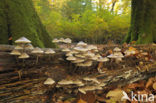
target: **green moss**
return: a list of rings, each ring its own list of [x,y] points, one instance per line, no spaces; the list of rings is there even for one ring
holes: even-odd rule
[[[4,0],[5,2],[5,8],[2,10],[7,12],[4,13],[7,13],[8,17],[7,21],[10,23],[11,27],[11,33],[14,41],[19,38],[19,37],[24,36],[31,40],[33,45],[35,46],[44,47],[51,47],[55,46],[51,43],[51,39],[49,35],[44,27],[41,22],[34,8],[31,0]],[[3,18],[4,22],[6,19],[7,18]],[[3,33],[3,35],[6,35],[6,33]],[[4,31],[6,31],[5,28]],[[3,43],[5,43],[4,41]]]
[[[0,1],[0,44],[3,43],[5,44],[8,43],[8,38],[7,33],[8,35],[7,30],[7,22],[5,18],[6,18],[6,16],[4,12],[4,2]]]
[[[137,41],[137,44],[143,44],[147,43],[145,44],[151,43],[156,41],[155,37],[156,35],[155,36],[156,28],[155,30],[156,26],[156,13],[155,15],[156,9],[156,0],[132,0],[132,8],[131,25],[130,30],[128,35],[127,36],[125,40],[126,42]]]

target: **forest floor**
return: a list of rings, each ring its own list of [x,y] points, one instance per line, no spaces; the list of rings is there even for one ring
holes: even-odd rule
[[[143,102],[150,103],[155,103],[156,99],[156,45],[132,45],[128,46],[122,45],[97,45],[101,55],[104,56],[108,55],[116,46],[122,48],[122,51],[129,49],[135,48],[135,50],[139,51],[137,54],[126,57],[120,62],[110,61],[106,63],[99,63],[95,62],[92,67],[84,67],[78,68],[70,62],[66,61],[64,53],[58,50],[58,51],[53,57],[49,58],[45,56],[41,56],[39,59],[39,63],[35,65],[36,57],[33,55],[28,59],[24,61],[24,65],[22,60],[16,60],[16,58],[10,55],[10,48],[8,49],[0,50],[0,103],[145,103]],[[44,83],[47,78],[51,78],[56,82],[52,85],[45,85]],[[75,84],[70,84],[71,81],[76,81],[85,85],[79,86]],[[125,92],[130,99],[121,101],[121,99],[124,95]],[[59,85],[59,82],[63,80],[69,81],[67,84]],[[133,99],[131,93],[137,94],[134,100]],[[141,98],[141,94],[147,94],[147,97]],[[103,72],[99,74],[98,68]],[[152,96],[154,96],[154,100],[152,102]]]

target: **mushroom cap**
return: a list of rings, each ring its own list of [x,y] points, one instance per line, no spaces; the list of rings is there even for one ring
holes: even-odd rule
[[[37,54],[41,54],[45,51],[42,50],[38,47],[37,47],[33,49],[32,53]]]
[[[81,54],[75,54],[75,57],[81,58],[85,58],[87,57]]]
[[[87,46],[87,43],[86,43],[82,41],[81,41],[77,43],[77,46]]]
[[[45,52],[45,54],[52,54],[56,53],[54,50],[49,48],[49,50],[48,48]]]
[[[116,47],[112,50],[116,52],[120,52],[122,50],[120,48]]]
[[[69,57],[73,56],[73,54],[69,52],[70,53],[68,53],[65,55]]]
[[[51,78],[47,78],[47,80],[43,83],[46,85],[51,85],[55,83],[55,81]]]
[[[109,58],[105,57],[106,58],[101,57],[103,58],[100,58],[96,61],[101,62],[105,62],[109,61]]]
[[[75,80],[74,82],[73,80],[73,84],[75,84],[79,86],[84,86],[84,83],[83,82],[79,80]]]
[[[78,47],[74,47],[74,50],[82,52],[85,52],[89,50],[86,48]]]
[[[81,63],[85,61],[86,60],[78,58],[71,63]]]
[[[64,43],[68,43],[68,44],[72,43],[72,40],[70,38],[66,38],[65,40],[64,38]]]
[[[23,53],[17,58],[21,59],[25,59],[30,57],[29,56],[27,53]]]
[[[22,43],[20,44],[25,43],[30,43],[32,42],[25,37],[22,37],[18,39],[14,42],[17,43]]]
[[[95,57],[99,58],[103,57],[99,54],[96,54]]]
[[[83,55],[90,57],[94,57],[95,55],[95,54],[91,52],[88,52]]]
[[[17,55],[17,56],[22,54],[17,50],[16,51],[15,49],[11,51],[10,55]]]
[[[124,58],[123,54],[121,52],[117,52],[113,54],[118,58]]]
[[[59,41],[60,42],[64,42],[65,39],[64,38],[60,38]]]
[[[126,56],[132,55],[136,54],[136,51],[128,50],[127,50],[124,52]]]
[[[97,50],[97,47],[93,45],[89,45],[87,46],[88,50]]]
[[[54,43],[58,43],[60,41],[56,38],[51,41]]]
[[[14,49],[18,50],[22,50],[24,48],[22,46],[18,45],[17,46],[16,45]]]
[[[84,77],[83,80],[88,81],[92,81],[98,84],[100,84],[100,82],[95,78]]]
[[[57,83],[60,85],[68,85],[73,84],[73,81],[71,80],[62,80]]]
[[[31,44],[27,44],[26,46],[25,44],[25,49],[30,49],[30,50],[34,49],[33,45]]]
[[[71,50],[67,48],[62,49],[63,52],[70,52]]]
[[[74,54],[78,54],[79,52],[75,50],[71,50],[70,53]]]
[[[86,91],[82,88],[78,88],[78,91],[84,94],[86,94]]]
[[[113,54],[111,54],[106,57],[110,58],[117,58],[117,56]]]
[[[92,65],[92,61],[85,61],[87,62],[77,64],[77,66],[86,67],[90,67]]]
[[[76,61],[74,60],[78,59],[73,56],[70,56],[65,59],[67,60],[72,61]]]

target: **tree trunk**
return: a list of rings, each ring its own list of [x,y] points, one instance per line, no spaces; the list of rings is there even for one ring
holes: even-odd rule
[[[8,44],[8,39],[10,35],[12,36],[13,40],[14,41],[19,38],[19,37],[24,36],[31,40],[34,46],[38,46],[42,47],[46,46],[47,47],[52,47],[51,39],[49,35],[44,27],[41,22],[33,6],[32,0],[1,0],[0,3],[0,32],[1,34],[0,39],[0,43],[7,44]],[[9,29],[8,27],[9,24]]]
[[[155,27],[156,29],[156,13],[155,15],[156,9],[156,0],[132,0],[132,9],[131,22],[131,26],[128,34],[125,39],[125,42],[137,41],[138,44],[140,44],[156,42],[156,38],[155,34],[156,30]]]

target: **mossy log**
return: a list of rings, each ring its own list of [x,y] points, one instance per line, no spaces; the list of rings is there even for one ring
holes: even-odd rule
[[[54,46],[51,41],[51,39],[45,28],[42,24],[39,17],[36,12],[34,7],[33,4],[32,0],[1,0],[0,3],[0,34],[1,32],[0,40],[0,44],[8,44],[8,41],[9,37],[12,37],[14,41],[20,37],[24,36],[31,40],[33,45],[35,46],[44,47],[50,47]]]

